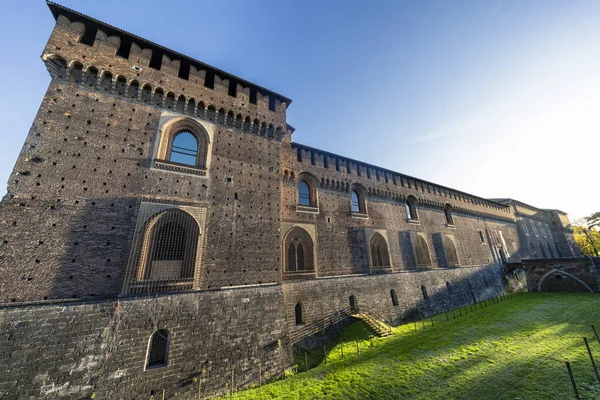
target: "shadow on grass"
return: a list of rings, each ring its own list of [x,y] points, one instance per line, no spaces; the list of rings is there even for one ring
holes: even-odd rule
[[[373,349],[367,349],[370,343],[367,330],[350,325],[340,339],[347,349],[342,360],[339,345],[328,349],[327,362],[307,372],[258,390],[240,394],[238,398],[390,399],[399,398],[422,399],[557,399],[574,398],[564,363],[565,358],[571,361],[582,399],[600,398],[600,389],[597,384],[581,336],[593,339],[593,332],[588,324],[600,323],[600,299],[594,295],[537,293],[519,296],[494,306],[481,309],[459,319],[448,321],[436,321],[435,327],[419,328],[417,332],[406,326],[395,328],[395,335],[388,339],[375,339]],[[350,350],[354,340],[358,340],[362,350],[359,356]],[[593,352],[600,357],[600,344],[590,341]],[[316,355],[308,361],[324,361],[321,351],[321,359]]]

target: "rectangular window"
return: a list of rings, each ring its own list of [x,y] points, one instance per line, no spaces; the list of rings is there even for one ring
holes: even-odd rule
[[[481,243],[485,243],[484,235],[483,234],[482,230],[478,230],[478,232],[480,239]]]

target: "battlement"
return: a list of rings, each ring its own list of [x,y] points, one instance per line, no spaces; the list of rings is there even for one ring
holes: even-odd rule
[[[115,78],[122,75],[126,83],[132,83],[139,88],[147,87],[149,91],[169,94],[178,102],[182,97],[186,103],[192,100],[197,104],[202,99],[209,109],[210,105],[216,110],[222,108],[225,114],[233,113],[237,120],[238,114],[244,120],[249,118],[252,122],[256,119],[273,125],[285,126],[285,111],[293,100],[272,91],[182,54],[52,2],[47,3],[56,21],[56,26],[43,55],[44,59],[60,57],[66,61],[69,67],[74,63],[84,71],[91,67],[95,70],[99,77],[106,73]]]
[[[442,208],[450,202],[455,211],[471,214],[473,213],[487,215],[502,219],[514,220],[510,206],[420,179],[349,158],[318,149],[292,142],[291,147],[295,155],[295,161],[307,165],[313,166],[330,171],[332,176],[335,173],[342,173],[345,179],[341,181],[324,176],[320,178],[316,177],[322,187],[350,191],[352,186],[351,177],[364,186],[369,196],[388,198],[394,201],[406,202],[407,197],[411,195],[416,197],[421,204],[436,208]],[[378,183],[377,187],[371,184]]]

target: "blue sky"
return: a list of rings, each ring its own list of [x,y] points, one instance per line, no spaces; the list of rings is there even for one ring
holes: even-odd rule
[[[578,217],[600,211],[598,153],[600,138],[600,1],[511,1],[507,0],[373,1],[304,1],[237,0],[170,2],[147,0],[99,2],[64,0],[63,5],[203,61],[294,99],[288,111],[288,122],[296,128],[293,140],[485,197],[512,197],[542,208],[558,208]],[[50,79],[39,57],[55,23],[44,1],[5,2],[0,19],[0,70],[3,81],[0,112],[3,122],[3,141],[0,147],[0,181],[7,181]]]

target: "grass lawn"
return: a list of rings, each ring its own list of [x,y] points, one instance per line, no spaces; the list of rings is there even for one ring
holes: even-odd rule
[[[600,399],[600,387],[596,381],[582,337],[587,337],[600,368],[600,347],[589,324],[600,328],[600,296],[593,294],[555,293],[529,293],[514,296],[505,301],[462,316],[447,322],[445,314],[435,317],[435,327],[428,320],[425,328],[418,324],[416,333],[412,324],[394,328],[394,336],[383,339],[374,339],[372,349],[368,333],[359,321],[343,329],[344,356],[342,360],[339,337],[328,344],[327,363],[323,362],[323,349],[310,354],[309,365],[317,365],[307,372],[300,372],[276,382],[234,394],[233,399],[496,399],[524,400],[575,399],[564,361],[570,360],[582,399]],[[355,340],[359,341],[361,352],[357,356]],[[296,356],[299,362],[304,359],[304,354]]]

